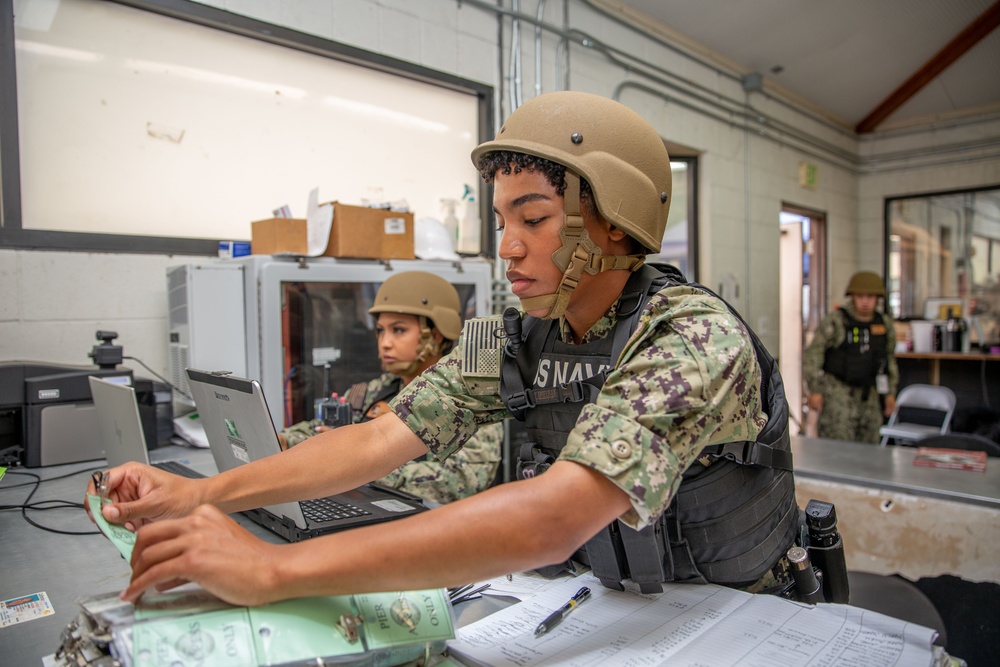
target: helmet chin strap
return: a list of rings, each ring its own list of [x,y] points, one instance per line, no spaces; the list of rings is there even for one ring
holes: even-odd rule
[[[566,186],[564,197],[565,220],[560,235],[563,244],[552,256],[553,261],[563,272],[563,277],[555,293],[521,299],[522,309],[527,312],[548,308],[541,319],[558,319],[565,311],[572,293],[578,285],[584,271],[592,275],[609,270],[624,270],[635,271],[645,263],[645,255],[603,256],[600,247],[593,242],[586,229],[581,211],[579,176],[566,168],[565,176]]]
[[[419,367],[431,356],[440,356],[442,348],[440,343],[435,339],[429,326],[426,317],[420,315],[420,337],[418,342],[416,358],[410,361],[397,361],[383,365],[384,371],[405,377],[415,376]]]

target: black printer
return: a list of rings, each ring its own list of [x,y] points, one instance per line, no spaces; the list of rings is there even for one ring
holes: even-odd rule
[[[0,465],[35,467],[104,459],[104,447],[87,377],[115,378],[134,386],[147,447],[151,449],[168,443],[173,434],[172,391],[168,384],[133,378],[133,370],[119,366],[124,358],[122,347],[114,344],[117,332],[98,330],[95,337],[100,341],[89,354],[95,366],[75,366],[29,361],[0,361]]]
[[[55,465],[103,458],[103,445],[87,378],[92,375],[107,378],[128,378],[129,384],[133,382],[133,371],[123,368],[102,368],[95,366],[70,366],[29,361],[0,361],[0,460],[12,464],[21,463],[28,467]]]

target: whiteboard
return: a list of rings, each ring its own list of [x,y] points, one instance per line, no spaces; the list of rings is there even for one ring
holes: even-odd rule
[[[478,192],[479,177],[468,156],[480,140],[481,96],[474,90],[458,90],[126,6],[94,0],[22,0],[15,15],[15,34],[22,229],[205,239],[249,239],[251,221],[272,217],[273,210],[286,204],[294,217],[305,217],[309,191],[318,186],[320,201],[338,200],[345,203],[405,202],[417,217],[442,217],[442,198],[461,198],[466,183]]]

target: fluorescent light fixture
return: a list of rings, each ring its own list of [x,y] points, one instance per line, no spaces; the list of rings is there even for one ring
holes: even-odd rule
[[[104,55],[88,51],[54,46],[40,42],[17,39],[15,42],[15,48],[23,52],[42,56],[59,58],[83,62],[97,62],[104,59]]]
[[[258,81],[202,69],[172,64],[130,59],[125,61],[124,67],[138,71],[179,77],[206,83],[223,85],[270,94],[277,94],[290,99],[300,99],[306,96],[307,92],[301,89],[279,84]]]
[[[413,127],[432,132],[447,133],[450,129],[448,125],[402,112],[392,110],[370,104],[334,96],[327,96],[322,99],[323,104],[331,106],[366,117],[376,116],[381,119],[401,125]]]

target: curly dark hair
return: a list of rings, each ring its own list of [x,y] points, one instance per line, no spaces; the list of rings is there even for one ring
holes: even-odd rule
[[[566,185],[565,176],[566,166],[547,159],[523,153],[503,150],[489,152],[480,157],[477,165],[480,173],[485,182],[492,184],[497,173],[507,175],[520,173],[523,171],[536,172],[544,174],[560,196],[564,195]],[[585,212],[593,217],[599,217],[592,190],[586,179],[580,177],[581,203]]]

